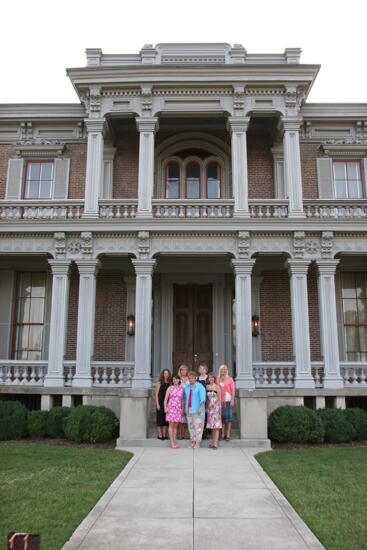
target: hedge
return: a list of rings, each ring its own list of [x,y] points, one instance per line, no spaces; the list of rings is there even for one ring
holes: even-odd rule
[[[49,413],[46,411],[30,411],[28,414],[28,427],[29,435],[33,436],[42,437],[46,437],[47,433],[47,425]]]
[[[27,418],[28,411],[24,405],[17,401],[0,401],[0,440],[4,440],[19,439],[28,435]]]
[[[269,417],[268,426],[269,437],[272,441],[281,442],[304,443],[322,443],[324,436],[324,428],[320,418],[315,411],[303,406],[295,406],[285,405],[274,410]]]
[[[114,437],[116,432],[116,427],[118,423],[117,419],[112,411],[104,407],[86,406],[79,406],[72,409],[65,423],[64,430],[67,438],[79,443],[96,443],[108,441]]]
[[[65,438],[64,426],[71,412],[71,408],[67,407],[56,406],[49,411],[47,422],[47,435],[52,438]]]
[[[347,419],[352,425],[356,432],[355,439],[360,440],[367,440],[367,412],[362,409],[358,408],[349,408],[344,411],[344,413]]]
[[[348,442],[356,438],[356,431],[352,424],[348,419],[344,410],[327,408],[325,409],[319,409],[317,413],[325,429],[325,442],[330,443],[343,443]]]

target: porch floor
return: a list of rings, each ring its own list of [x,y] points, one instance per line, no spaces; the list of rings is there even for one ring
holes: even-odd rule
[[[92,550],[104,547],[115,548],[125,548],[159,550],[174,548],[178,550],[220,550],[224,548],[256,550],[291,550],[320,549],[324,548],[296,513],[255,460],[254,455],[262,449],[229,448],[222,445],[216,452],[206,447],[195,451],[187,448],[187,442],[181,442],[181,447],[178,451],[166,447],[128,448],[135,455],[127,466],[75,532],[63,550]]]

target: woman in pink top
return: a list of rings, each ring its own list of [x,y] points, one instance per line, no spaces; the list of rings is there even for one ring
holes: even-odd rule
[[[222,414],[222,439],[225,439],[227,442],[230,441],[231,426],[233,418],[233,410],[235,395],[235,387],[234,383],[233,378],[228,375],[228,369],[226,365],[221,365],[219,369],[219,375],[217,379],[217,384],[220,388],[221,392]]]

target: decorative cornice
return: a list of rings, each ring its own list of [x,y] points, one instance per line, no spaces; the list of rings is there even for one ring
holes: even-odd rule
[[[14,145],[14,151],[17,156],[23,158],[39,157],[50,158],[60,157],[63,155],[65,144],[60,142],[56,140],[49,140],[41,139],[39,140],[32,139],[19,141]]]
[[[229,117],[227,123],[227,129],[232,133],[246,133],[250,122],[250,117]]]
[[[136,122],[138,131],[141,132],[145,132],[154,133],[158,130],[159,126],[159,121],[157,117],[138,117],[140,118],[136,118]]]

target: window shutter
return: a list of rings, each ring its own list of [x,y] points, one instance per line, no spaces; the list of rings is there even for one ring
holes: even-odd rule
[[[54,179],[54,186],[53,199],[64,200],[68,198],[69,175],[70,159],[55,159],[54,170],[55,170]]]
[[[21,199],[23,180],[23,175],[24,163],[23,159],[9,159],[8,164],[7,182],[6,189],[6,200],[17,200]]]
[[[328,158],[316,158],[317,164],[317,173],[318,179],[319,197],[320,199],[327,198],[331,199],[334,197],[333,184],[332,159]]]
[[[363,195],[364,198],[367,198],[367,157],[366,157],[362,159],[363,169],[362,179]]]

